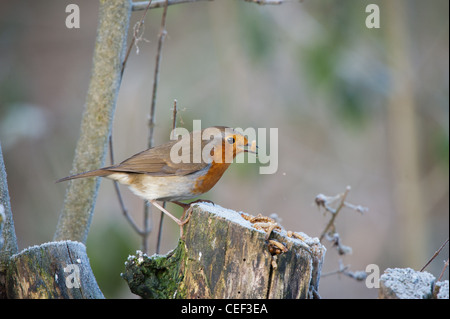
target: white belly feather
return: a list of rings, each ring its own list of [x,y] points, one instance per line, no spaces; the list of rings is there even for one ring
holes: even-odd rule
[[[122,184],[127,185],[133,193],[147,200],[162,200],[166,199],[175,200],[182,200],[191,199],[197,197],[198,195],[192,193],[190,183],[186,183],[186,176],[159,176],[143,175],[139,188],[129,185],[132,179],[128,174],[116,172],[106,177],[117,181]],[[192,174],[197,176],[205,174],[201,171],[194,174]]]

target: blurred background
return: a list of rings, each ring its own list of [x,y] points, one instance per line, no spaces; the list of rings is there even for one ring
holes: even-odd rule
[[[276,213],[285,227],[315,237],[321,234],[329,218],[313,204],[316,194],[334,195],[344,192],[346,185],[352,186],[347,201],[370,209],[363,215],[348,209],[341,211],[336,224],[342,243],[352,247],[353,254],[341,257],[329,243],[322,274],[339,269],[339,260],[352,271],[364,270],[369,263],[379,265],[381,273],[388,267],[409,267],[419,270],[449,236],[449,4],[446,0],[432,1],[290,1],[280,5],[260,6],[243,0],[190,3],[169,7],[157,100],[155,144],[168,142],[174,98],[178,100],[178,125],[191,129],[193,119],[202,120],[202,128],[214,125],[278,129],[278,171],[271,175],[259,175],[259,164],[233,164],[215,187],[203,197],[225,207],[255,215]],[[19,249],[51,241],[63,203],[66,184],[55,184],[56,180],[69,174],[76,144],[89,80],[98,19],[98,2],[89,0],[61,1],[50,0],[30,1],[0,1],[0,139],[6,166],[12,208]],[[113,130],[116,163],[146,148],[151,92],[162,9],[154,9],[147,15],[143,40],[131,53],[119,92]],[[141,247],[140,239],[123,217],[111,181],[102,180],[87,244],[89,258],[100,286],[106,297],[134,298],[121,276],[126,258]],[[322,276],[319,292],[323,298],[377,298],[377,291],[344,275]],[[161,254],[175,247],[179,235],[177,226],[167,218],[164,223]],[[142,225],[144,202],[122,187],[125,203],[138,224]],[[72,2],[80,7],[80,29],[67,29],[65,8]],[[366,5],[377,3],[380,10],[380,29],[366,28]],[[427,268],[435,277],[439,276],[449,255],[448,245]],[[159,212],[152,212],[153,230],[149,240],[149,255],[155,252]],[[144,12],[132,13],[130,31]],[[448,280],[448,269],[443,278]]]

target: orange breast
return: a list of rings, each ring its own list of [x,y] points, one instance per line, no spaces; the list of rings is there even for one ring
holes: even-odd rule
[[[195,184],[195,190],[194,188],[195,193],[199,195],[204,193],[210,190],[217,182],[222,176],[225,171],[229,167],[230,163],[217,163],[213,161],[207,173],[199,178],[197,180]]]

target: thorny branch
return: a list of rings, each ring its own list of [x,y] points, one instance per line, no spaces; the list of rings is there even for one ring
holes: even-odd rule
[[[133,37],[126,53],[124,60],[122,64],[121,77],[122,80],[123,76],[123,75],[127,61],[132,48],[136,41],[136,40],[142,36],[138,36],[141,31],[140,31],[142,26],[144,25],[144,21],[150,6],[153,0],[149,0],[151,1],[148,1],[143,15],[139,22],[137,22],[133,29],[134,31]]]
[[[332,197],[321,194],[317,195],[315,199],[315,202],[318,207],[324,207],[326,211],[331,212],[331,218],[321,235],[319,239],[322,241],[326,234],[331,232],[331,234],[335,234],[335,221],[339,213],[343,207],[350,208],[362,214],[363,213],[368,211],[368,208],[358,205],[354,205],[347,202],[345,200],[347,196],[351,189],[351,187],[347,185],[345,192],[341,194]],[[330,206],[338,200],[340,200],[337,208],[333,208]]]
[[[332,243],[334,248],[335,246],[337,250],[339,255],[347,255],[352,253],[352,248],[348,246],[342,244],[341,241],[339,234],[336,231],[334,234],[330,235],[331,234],[326,234],[326,239]]]
[[[243,1],[250,2],[261,5],[279,5],[286,1],[287,0],[245,0]],[[132,11],[138,11],[146,9],[150,2],[146,1],[140,1],[138,2],[134,2],[132,6]],[[167,4],[168,6],[177,4],[197,2],[204,1],[213,1],[211,0],[169,0]],[[150,3],[149,9],[153,9],[163,7],[165,4],[165,0],[155,0]]]
[[[346,255],[352,253],[352,248],[342,244],[340,236],[336,230],[335,221],[340,211],[345,207],[352,209],[362,214],[363,213],[368,211],[368,208],[358,205],[354,205],[345,201],[352,187],[348,186],[347,185],[345,192],[334,196],[327,196],[322,194],[316,195],[315,202],[319,208],[322,207],[331,214],[330,220],[320,236],[320,241],[325,238],[332,243],[332,246],[336,248],[339,255]],[[339,269],[321,276],[325,276],[335,274],[342,274],[360,281],[366,279],[366,273],[363,271],[359,271],[353,272],[348,270],[349,266],[344,267],[341,260],[339,262]],[[337,207],[335,208],[331,207],[337,203]]]
[[[148,5],[150,10],[151,9],[160,8],[166,5],[166,1],[167,0],[153,0],[155,1],[151,1],[150,0],[151,4],[149,4],[149,1],[145,1],[133,2],[132,7],[132,11],[133,11],[147,10]],[[195,2],[204,1],[213,1],[211,0],[169,0],[167,3],[168,6],[178,4]]]
[[[344,266],[341,259],[340,261],[339,259],[339,269],[331,272],[327,273],[321,275],[322,278],[328,276],[338,274],[342,274],[354,279],[358,281],[362,281],[366,279],[368,274],[364,271],[357,271],[353,272],[348,270],[350,266],[348,265]]]

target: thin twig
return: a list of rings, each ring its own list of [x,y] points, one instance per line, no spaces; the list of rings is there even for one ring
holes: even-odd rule
[[[256,3],[254,4],[263,5],[280,5],[287,1],[285,0],[244,0],[247,2]],[[132,11],[139,11],[145,9],[148,5],[148,1],[141,1],[137,2],[134,2],[132,6]],[[213,1],[211,0],[169,0],[168,3],[169,7],[171,5],[186,3],[198,2],[203,1]],[[162,7],[166,4],[164,4],[165,0],[154,0],[151,4],[150,9],[153,9]]]
[[[162,229],[164,218],[164,214],[165,213],[161,212],[160,217],[160,221],[158,229],[157,243],[156,248],[156,254],[159,254],[160,250],[160,246],[162,234]],[[173,115],[172,128],[171,139],[174,139],[175,133],[176,124],[177,112],[177,100],[174,100]],[[166,206],[166,202],[163,203],[163,208],[167,207]]]
[[[159,77],[160,67],[162,55],[162,48],[165,37],[167,32],[165,28],[166,24],[166,20],[168,5],[168,0],[166,0],[162,17],[158,43],[156,60],[154,74],[154,78],[150,111],[149,124],[148,146],[149,148],[153,147],[154,143],[154,137],[155,115],[157,92]],[[149,216],[150,207],[146,204],[144,207],[144,231],[147,229]],[[146,252],[147,250],[147,242],[148,234],[145,234],[142,239],[143,247],[143,251]]]
[[[177,118],[177,101],[175,98],[174,103],[172,118],[172,128],[171,139],[174,139],[175,135],[175,131],[177,124],[176,126]]]
[[[340,204],[332,214],[332,216],[329,222],[322,233],[319,239],[321,241],[330,228],[334,227],[334,222],[345,203],[345,200],[351,188],[349,187],[351,186],[347,186],[345,192],[342,194]]]
[[[144,222],[144,229],[140,229],[136,224],[129,214],[127,209],[122,198],[120,190],[117,181],[114,181],[113,183],[123,214],[132,227],[138,234],[144,238],[147,238],[151,231],[145,219]],[[139,33],[142,27],[149,8],[153,0],[150,0],[139,22],[135,25],[134,30],[133,36],[130,44],[128,48],[124,59],[122,65],[120,80],[122,80],[127,61],[129,57],[132,48],[136,42]],[[109,138],[110,154],[111,163],[114,164],[114,158],[112,138],[112,131]],[[145,253],[147,249],[143,249]]]
[[[123,75],[127,61],[133,46],[134,45],[142,26],[144,25],[144,21],[148,11],[152,3],[152,0],[148,1],[148,2],[143,15],[139,22],[135,25],[134,30],[133,37],[129,46],[126,53],[124,60],[122,64],[121,75],[122,79]]]
[[[139,228],[129,214],[127,209],[125,206],[117,181],[113,181],[113,183],[119,203],[120,206],[123,214],[132,227],[138,234],[142,236],[144,232],[144,231]],[[112,133],[109,138],[110,161],[113,166],[114,163],[114,156],[112,138]]]
[[[117,182],[114,182],[115,187],[118,198],[122,208],[123,213],[126,218],[130,223],[135,231],[142,237],[142,250],[145,254],[147,251],[147,240],[149,235],[151,231],[151,226],[149,226],[148,207],[145,203],[144,209],[144,213],[143,230],[139,229],[128,213],[124,205]],[[137,23],[134,28],[134,33],[124,59],[122,63],[121,75],[121,79],[123,78],[123,74],[130,54],[132,49],[136,42],[140,37],[139,35],[144,24],[147,13],[153,1],[151,0],[146,4],[145,10],[141,18]],[[110,135],[110,152],[112,159],[113,157],[111,137]]]
[[[138,11],[146,9],[146,8],[149,4],[149,2],[147,1],[142,1],[138,2],[134,2],[132,5],[132,11]],[[211,0],[169,0],[167,4],[168,6],[178,4],[195,2],[204,1],[213,1]],[[158,8],[165,6],[165,0],[153,0],[151,4],[149,8],[149,9],[153,9]]]
[[[442,270],[440,275],[437,280],[437,282],[441,281],[442,278],[446,269],[449,265],[449,260],[448,258],[444,265],[443,270]]]
[[[445,246],[449,241],[449,238],[447,238],[447,239],[441,246],[434,254],[426,264],[422,268],[420,271],[422,272],[435,258]]]
[[[164,215],[166,215],[162,212],[160,212],[160,222],[158,227],[158,231],[156,247],[156,254],[159,254],[160,252],[160,247],[162,235],[162,230],[164,219]],[[166,206],[166,202],[163,202],[163,207],[165,210]]]
[[[364,271],[350,271],[348,270],[350,266],[348,265],[344,266],[341,259],[340,261],[339,259],[339,269],[327,273],[321,274],[321,278],[337,274],[342,274],[354,279],[358,281],[362,281],[366,279],[368,274]]]
[[[148,146],[151,147],[153,146],[154,131],[155,121],[155,111],[156,107],[157,91],[159,80],[160,67],[161,63],[162,54],[162,48],[165,37],[167,33],[165,28],[166,24],[166,20],[168,5],[168,0],[166,1],[162,17],[158,43],[156,60],[154,74],[152,95],[150,111],[149,126],[149,137]]]
[[[337,250],[339,254],[340,255],[344,255],[351,254],[352,252],[352,248],[348,246],[342,244],[340,238],[339,234],[337,232],[333,232],[335,233],[331,235],[327,234],[326,233],[325,237],[328,241],[332,242],[334,248],[335,246]]]
[[[281,0],[245,0],[245,2],[250,2],[255,3],[259,5],[279,5],[283,3],[285,1]]]
[[[143,224],[142,241],[142,251],[147,254],[148,248],[148,238],[151,232],[152,227],[151,226],[149,222],[149,204],[145,200],[144,205],[144,211]]]
[[[341,265],[342,262],[340,260],[339,265],[340,263],[340,268],[336,270],[329,272],[321,274],[321,278],[322,278],[333,275],[338,274],[344,273],[348,270],[349,266],[350,265],[344,266]]]

